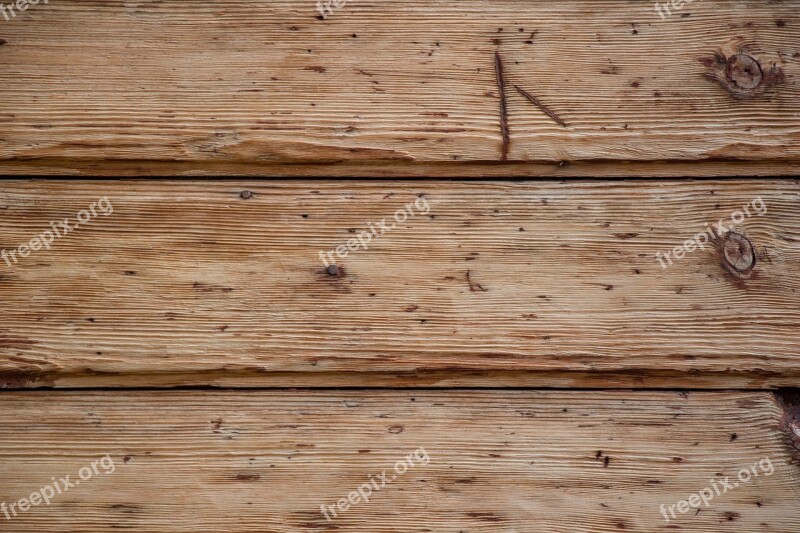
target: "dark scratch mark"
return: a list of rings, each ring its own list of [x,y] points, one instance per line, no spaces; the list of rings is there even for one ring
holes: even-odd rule
[[[507,101],[505,91],[505,85],[502,60],[500,54],[496,50],[495,55],[495,62],[496,78],[499,91],[500,105],[500,121],[502,140],[502,160],[507,161],[510,147],[510,135],[508,121],[508,116]]]
[[[471,271],[468,270],[466,273],[466,278],[469,285],[469,290],[472,292],[479,292],[477,291],[488,292],[480,283],[474,282],[471,278]]]
[[[514,87],[526,98],[555,122],[563,127],[567,127],[567,124],[554,112],[547,107],[540,101],[534,96],[525,90],[520,87],[516,85]]]

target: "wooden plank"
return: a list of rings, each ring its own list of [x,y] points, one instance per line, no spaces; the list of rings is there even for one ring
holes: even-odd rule
[[[796,385],[800,374],[797,340],[800,332],[800,180],[571,182],[441,182],[29,181],[5,182],[0,193],[0,250],[15,250],[66,217],[73,226],[80,211],[95,203],[96,218],[27,257],[0,263],[0,381],[4,387],[135,386],[209,384],[230,386],[499,385],[525,386],[758,388]],[[731,226],[731,215],[749,205],[749,214],[733,231],[662,268],[655,254],[669,252],[711,225]],[[396,227],[361,247],[354,238],[384,221]],[[319,253],[339,248],[349,254],[327,270]],[[394,222],[395,213],[409,205],[412,213],[404,223]],[[105,217],[97,201],[104,197],[111,213]],[[756,263],[751,270],[738,264],[748,259]]]
[[[770,393],[745,393],[458,391],[416,391],[278,392],[136,392],[0,393],[0,469],[3,473],[0,500],[10,504],[69,474],[74,483],[82,470],[105,455],[109,458],[75,487],[7,520],[0,515],[0,527],[17,532],[194,532],[360,531],[512,532],[535,531],[605,532],[614,531],[682,531],[699,532],[748,531],[791,533],[800,529],[797,451],[781,427],[785,413]],[[326,521],[320,506],[334,504],[373,478],[380,483],[377,491]],[[715,485],[721,489],[708,502],[672,518],[667,507]],[[406,472],[397,475],[393,466],[417,450]],[[737,475],[759,463],[749,481],[738,482]],[[724,492],[722,478],[739,485]],[[391,481],[381,488],[383,471]]]
[[[515,176],[588,176],[795,174],[800,170],[800,116],[797,112],[800,68],[800,1],[703,0],[661,19],[650,2],[633,3],[628,0],[568,0],[562,1],[478,0],[466,3],[441,0],[360,1],[347,3],[333,15],[321,20],[313,0],[124,1],[118,0],[61,0],[34,6],[0,27],[0,174],[172,174]],[[496,164],[504,159],[500,108],[506,107],[509,138],[506,166]],[[503,61],[504,91],[498,86],[495,56]]]

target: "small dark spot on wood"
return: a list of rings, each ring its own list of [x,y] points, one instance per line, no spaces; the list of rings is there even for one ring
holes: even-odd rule
[[[636,237],[639,236],[639,233],[614,233],[613,236],[619,239],[625,240],[627,239],[631,239]]]
[[[725,511],[724,516],[726,521],[734,521],[738,520],[741,516],[739,512]]]
[[[132,460],[132,456],[127,455],[123,457],[123,461],[126,465],[127,464]]]
[[[318,73],[322,73],[326,72],[327,68],[320,66],[308,66],[310,67],[305,67],[304,70],[308,70],[313,71]]]
[[[730,437],[730,441],[732,442],[738,439],[738,437],[737,433],[731,433]]]
[[[125,504],[113,504],[109,506],[110,509],[124,513],[131,514],[136,513],[141,511],[141,507],[137,505]]]
[[[782,28],[786,26],[786,25],[785,21],[781,20],[776,20],[775,23],[777,27]]]
[[[197,281],[193,283],[193,288],[201,292],[212,292],[217,291],[225,293],[229,293],[233,291],[234,288],[217,285],[213,285],[202,282]]]
[[[610,457],[606,456],[603,463],[604,465],[604,467],[608,467],[610,462]]]
[[[493,513],[489,512],[468,512],[467,516],[481,520],[491,522],[497,522],[501,521],[501,518]]]
[[[136,275],[137,271],[127,270],[122,273],[126,276],[132,276]]]
[[[0,46],[7,44],[7,41],[4,39],[0,39]]]
[[[404,429],[404,425],[393,425],[395,426],[391,426],[388,428],[388,432],[392,434],[397,434],[402,433]]]
[[[631,87],[636,88],[640,87],[640,82],[636,81],[634,81],[630,83]]]
[[[237,474],[236,479],[240,481],[256,481],[260,480],[261,476],[259,474],[255,473],[247,473],[243,472]]]
[[[340,269],[337,265],[329,265],[326,269],[326,273],[331,276],[338,277],[340,277],[342,273]]]
[[[245,190],[240,193],[240,197],[245,200],[249,200],[249,199],[253,198],[254,194],[250,191],[249,190]]]

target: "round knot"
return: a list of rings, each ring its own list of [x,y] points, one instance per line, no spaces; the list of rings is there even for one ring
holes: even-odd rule
[[[743,90],[753,90],[760,86],[764,78],[763,69],[756,59],[749,55],[742,53],[730,56],[727,60],[727,64],[725,73],[728,80]]]
[[[729,232],[724,237],[723,246],[723,250],[725,261],[735,272],[747,274],[754,269],[756,262],[756,256],[754,248],[751,242],[747,238],[740,234],[733,232]]]

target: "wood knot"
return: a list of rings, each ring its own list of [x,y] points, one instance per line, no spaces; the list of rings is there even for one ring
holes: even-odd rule
[[[741,53],[728,57],[725,74],[728,80],[743,90],[753,90],[760,86],[764,78],[763,70],[759,62],[751,56],[746,54]]]
[[[784,413],[779,426],[791,444],[790,450],[794,458],[800,462],[800,389],[780,389],[774,393],[779,405],[782,409]]]
[[[713,56],[700,58],[700,62],[708,68],[705,77],[716,82],[731,95],[739,99],[751,98],[762,94],[767,90],[786,80],[782,69],[774,64],[769,69],[765,69],[757,59],[744,51],[728,56],[718,52]]]
[[[252,199],[254,195],[253,194],[250,190],[245,190],[240,193],[240,197],[245,200],[247,200]]]
[[[731,231],[724,236],[722,244],[722,249],[726,266],[736,273],[742,275],[748,275],[755,268],[756,262],[756,254],[753,246],[749,239],[738,233]]]

